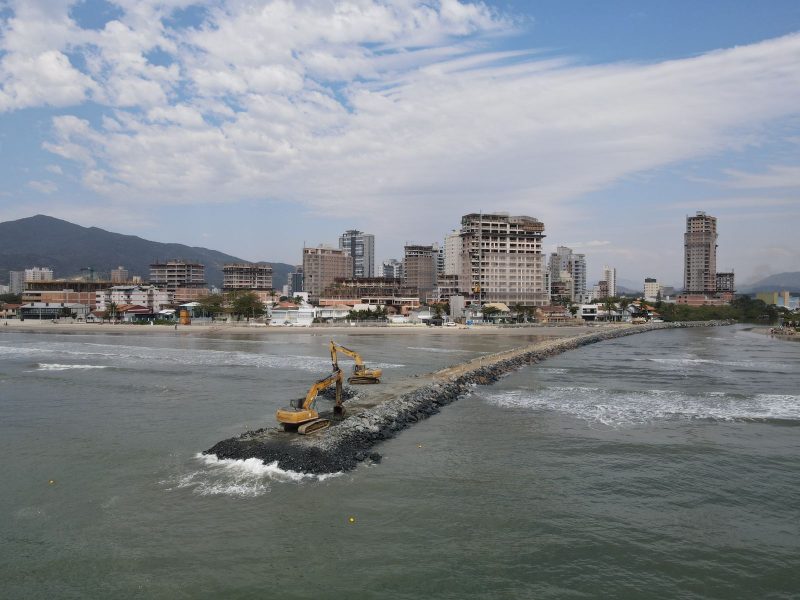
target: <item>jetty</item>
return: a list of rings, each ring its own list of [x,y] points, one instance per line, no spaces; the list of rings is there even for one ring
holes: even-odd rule
[[[243,459],[257,458],[267,464],[276,462],[281,469],[306,473],[321,474],[352,470],[362,461],[379,462],[381,457],[374,447],[412,425],[436,414],[445,406],[467,395],[474,385],[490,385],[501,376],[524,366],[537,363],[555,355],[590,344],[631,335],[666,329],[730,325],[730,321],[703,321],[620,325],[574,336],[537,342],[529,345],[480,357],[424,375],[409,376],[375,386],[360,387],[355,396],[345,402],[346,417],[330,427],[312,435],[304,436],[284,431],[275,424],[221,441],[204,452],[222,459]]]

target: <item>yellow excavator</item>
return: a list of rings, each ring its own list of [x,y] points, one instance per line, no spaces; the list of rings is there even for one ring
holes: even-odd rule
[[[330,343],[330,351],[332,364],[334,369],[338,369],[337,352],[340,352],[354,359],[353,374],[346,380],[351,384],[375,384],[380,383],[380,378],[382,375],[382,369],[369,369],[365,366],[362,358],[359,353],[338,344],[331,340]]]
[[[305,397],[291,402],[291,406],[279,409],[276,414],[277,421],[282,424],[285,431],[295,432],[305,435],[327,428],[331,423],[330,419],[322,418],[315,409],[315,402],[319,393],[332,385],[336,386],[336,398],[334,408],[334,417],[341,418],[344,414],[344,408],[342,404],[342,397],[343,375],[341,369],[335,366],[332,374],[315,382],[311,387]]]

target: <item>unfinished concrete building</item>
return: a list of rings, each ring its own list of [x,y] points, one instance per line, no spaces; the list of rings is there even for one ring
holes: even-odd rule
[[[501,302],[510,305],[541,306],[549,303],[549,291],[546,286],[545,267],[545,258],[542,252],[542,241],[544,237],[544,224],[537,219],[527,216],[510,216],[506,213],[472,213],[462,217],[461,231],[462,249],[462,268],[460,282],[463,291],[471,295],[474,301],[485,303]]]

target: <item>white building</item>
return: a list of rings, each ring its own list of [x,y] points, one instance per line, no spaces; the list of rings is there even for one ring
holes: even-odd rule
[[[9,271],[9,292],[12,294],[22,294],[25,288],[25,275],[24,271]]]
[[[53,281],[53,270],[45,267],[35,267],[24,270],[24,281],[26,282]]]
[[[454,230],[445,237],[443,249],[444,249],[444,275],[460,275],[462,270],[462,251],[463,247],[461,235],[458,230]]]
[[[617,290],[616,277],[617,279],[616,268],[605,265],[604,264],[602,274],[602,280],[606,282],[607,286],[607,293],[609,297],[617,297]]]
[[[119,306],[124,305],[137,305],[149,308],[152,313],[156,313],[174,303],[174,294],[164,289],[153,286],[115,286],[96,292],[96,310],[105,311],[109,303],[113,303]]]
[[[644,283],[644,299],[650,302],[655,302],[660,297],[664,297],[664,287],[654,278],[645,278]]]
[[[570,247],[558,246],[556,252],[550,255],[550,261],[548,266],[550,274],[551,289],[566,281],[563,274],[568,273],[570,282],[568,288],[570,299],[574,302],[580,302],[585,296],[587,290],[586,285],[587,266],[586,259],[584,254],[576,254]]]

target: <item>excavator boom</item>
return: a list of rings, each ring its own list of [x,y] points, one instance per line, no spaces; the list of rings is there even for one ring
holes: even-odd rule
[[[353,384],[375,384],[380,383],[380,378],[382,375],[382,369],[370,369],[366,367],[360,354],[355,351],[340,345],[331,340],[330,343],[330,351],[332,364],[335,370],[338,368],[338,358],[337,353],[340,352],[352,358],[354,361],[353,373],[348,379],[348,383]]]

